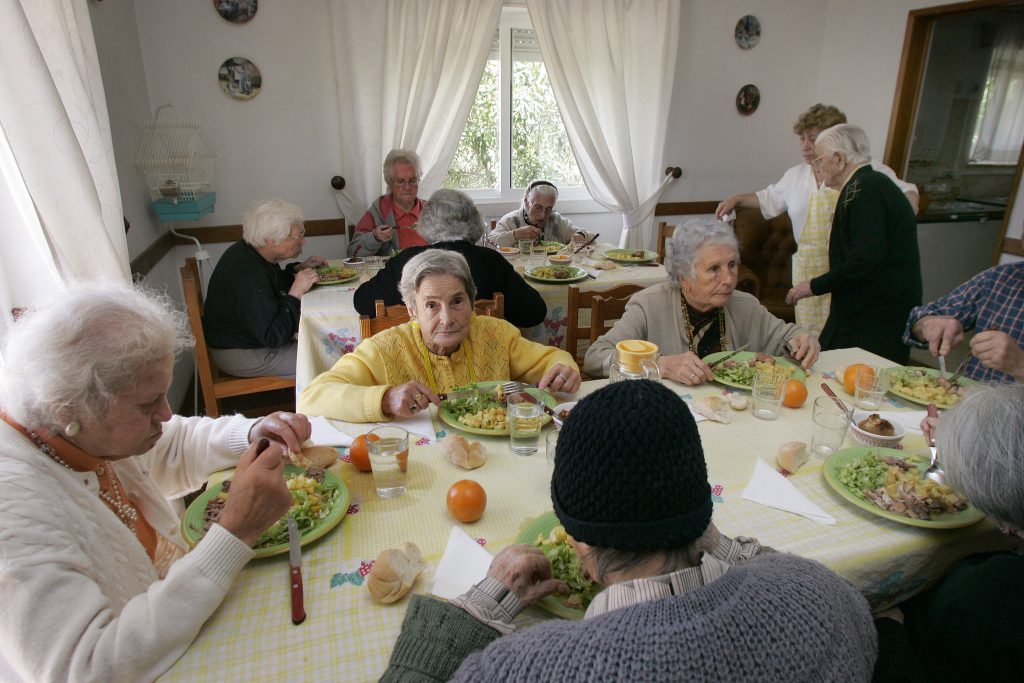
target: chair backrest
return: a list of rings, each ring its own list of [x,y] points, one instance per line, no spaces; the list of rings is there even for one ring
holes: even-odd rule
[[[621,318],[632,293],[622,297],[595,295],[592,298],[589,344],[593,344],[602,335],[611,330],[615,322]]]
[[[609,330],[610,326],[595,326],[593,304],[595,297],[602,297],[608,301],[605,321],[621,318],[621,310],[615,315],[613,306],[612,301],[621,301],[621,308],[624,309],[626,303],[632,295],[644,287],[633,284],[624,284],[601,290],[581,291],[577,286],[570,286],[568,292],[568,304],[566,340],[566,348],[581,365],[588,345]],[[584,310],[590,310],[589,320],[584,324],[580,324],[580,313]],[[579,346],[581,340],[587,342],[581,352]]]
[[[211,357],[205,338],[202,321],[204,309],[201,278],[197,262],[194,257],[187,257],[185,263],[180,270],[184,298],[189,322],[195,342],[194,352],[197,370],[207,415],[214,416],[220,415],[214,388],[214,378],[217,373],[216,366]]]
[[[666,243],[669,237],[674,233],[676,226],[667,224],[667,222],[659,222],[658,229],[658,237],[657,246],[658,262],[664,265],[666,256]]]
[[[362,339],[366,339],[382,331],[404,323],[410,320],[407,307],[403,304],[397,304],[386,307],[383,301],[378,299],[375,303],[375,315],[372,319],[367,316],[360,316],[360,326]],[[476,315],[482,315],[504,319],[504,297],[502,292],[495,292],[493,299],[478,299],[473,303]]]

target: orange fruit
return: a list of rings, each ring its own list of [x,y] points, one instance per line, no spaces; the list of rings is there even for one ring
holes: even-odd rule
[[[858,371],[864,369],[873,376],[873,369],[869,366],[857,363],[847,367],[843,375],[842,380],[843,385],[847,393],[851,395],[855,394],[856,379]]]
[[[447,507],[451,515],[458,520],[465,523],[474,522],[481,518],[486,506],[486,493],[483,487],[475,481],[469,480],[460,480],[453,484],[447,492]]]
[[[364,434],[355,438],[349,449],[350,462],[360,471],[365,472],[371,472],[372,470],[369,458],[367,440],[375,441],[379,438],[375,435]]]
[[[786,407],[794,408],[798,408],[804,404],[808,396],[808,392],[804,383],[794,379],[789,379],[786,385],[783,403]]]

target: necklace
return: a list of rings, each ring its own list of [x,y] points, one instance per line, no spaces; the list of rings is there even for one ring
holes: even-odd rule
[[[691,322],[688,311],[688,306],[684,296],[681,295],[681,306],[684,322],[684,331],[687,337],[690,351],[696,355],[700,355],[698,351],[699,345],[699,341],[696,337],[694,328]],[[718,320],[721,350],[726,350],[728,341],[727,339],[724,316],[724,309],[718,308]]]
[[[433,392],[439,393],[440,389],[437,385],[429,350],[427,348],[422,338],[422,335],[418,321],[412,321],[412,326],[414,329],[414,338],[418,348],[419,348],[427,376],[428,384]],[[471,344],[468,332],[463,341],[463,346],[470,383],[474,385],[476,384],[475,374],[473,368],[473,357]]]

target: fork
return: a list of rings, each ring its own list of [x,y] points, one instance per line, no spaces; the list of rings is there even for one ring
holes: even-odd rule
[[[497,388],[500,400],[507,405],[509,396],[513,394],[521,394],[526,402],[535,403],[541,406],[543,411],[554,418],[557,418],[555,412],[542,401],[526,392],[525,389],[530,388],[537,388],[537,384],[525,384],[521,382],[511,381],[502,384]]]

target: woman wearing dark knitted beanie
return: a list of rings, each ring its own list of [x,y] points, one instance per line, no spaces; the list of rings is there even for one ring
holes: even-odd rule
[[[565,586],[552,578],[550,564],[539,550],[523,545],[504,548],[493,561],[485,579],[451,603],[416,595],[411,604],[383,680],[495,680],[550,681],[583,680],[692,681],[864,681],[870,678],[876,652],[876,639],[866,601],[851,585],[821,565],[792,555],[764,551],[754,539],[722,537],[711,521],[712,506],[702,446],[696,424],[682,400],[660,384],[643,380],[611,384],[579,402],[561,432],[551,487],[554,511],[574,541],[585,568],[606,588],[593,600],[583,621],[550,621],[514,634],[511,621],[524,607]]]

